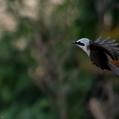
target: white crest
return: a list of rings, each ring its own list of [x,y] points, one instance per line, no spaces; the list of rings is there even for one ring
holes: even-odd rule
[[[79,38],[76,42],[78,43],[79,42],[84,44],[84,46],[79,44],[75,44],[82,49],[84,51],[85,51],[88,56],[90,55],[90,49],[89,51],[88,47],[90,43],[90,40],[87,38],[81,38],[80,40]]]

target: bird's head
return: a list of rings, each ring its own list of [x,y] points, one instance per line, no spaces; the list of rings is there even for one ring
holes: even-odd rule
[[[72,43],[79,47],[84,51],[85,51],[88,56],[90,55],[90,52],[88,48],[90,44],[90,40],[87,38],[83,38],[79,39],[76,41]]]

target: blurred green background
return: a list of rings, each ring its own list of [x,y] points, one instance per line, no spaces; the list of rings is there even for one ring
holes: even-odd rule
[[[118,40],[119,38],[119,0],[0,0],[0,119],[119,119],[119,87],[118,89],[119,79],[110,73],[106,72],[103,73],[92,64],[87,56],[78,48],[72,46],[72,41],[82,37],[87,37],[93,40],[100,36],[105,37],[111,37]],[[101,105],[101,110],[104,114],[99,111],[93,111],[98,108],[96,101]],[[101,117],[101,113],[105,118]]]

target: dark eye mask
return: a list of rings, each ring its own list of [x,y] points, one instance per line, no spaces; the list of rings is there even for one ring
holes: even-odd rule
[[[79,42],[75,42],[75,44],[77,44],[81,46],[85,46],[85,44],[80,42],[79,40]]]

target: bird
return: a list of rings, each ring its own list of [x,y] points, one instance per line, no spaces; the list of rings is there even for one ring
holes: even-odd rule
[[[82,38],[75,41],[73,41],[73,44],[77,46],[83,50],[90,58],[91,62],[101,69],[104,70],[113,71],[111,72],[118,76],[119,76],[119,44],[115,41],[117,40],[113,40],[110,38],[104,38],[100,37],[95,40],[92,40],[88,38]]]

